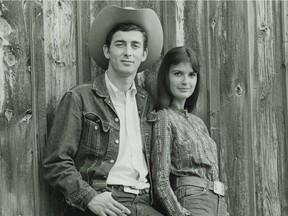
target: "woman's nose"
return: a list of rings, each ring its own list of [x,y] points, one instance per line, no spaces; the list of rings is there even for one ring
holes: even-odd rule
[[[182,80],[182,84],[188,84],[188,76],[184,75]]]

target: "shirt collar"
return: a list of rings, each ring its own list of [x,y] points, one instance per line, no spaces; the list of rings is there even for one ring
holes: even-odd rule
[[[111,97],[116,98],[117,98],[117,95],[125,93],[121,91],[112,83],[107,74],[107,70],[105,73],[105,80],[108,92]],[[130,94],[131,96],[135,96],[137,92],[137,87],[136,89],[135,81],[133,81],[131,88],[128,90],[126,94]]]

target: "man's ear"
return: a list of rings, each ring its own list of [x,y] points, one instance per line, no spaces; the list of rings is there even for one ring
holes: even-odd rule
[[[103,51],[104,55],[106,58],[107,59],[111,58],[110,57],[109,47],[105,44],[103,46]]]
[[[143,63],[146,59],[148,55],[148,48],[146,48],[143,53],[142,57],[142,61]]]

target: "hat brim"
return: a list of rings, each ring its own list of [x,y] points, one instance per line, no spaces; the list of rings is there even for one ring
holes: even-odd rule
[[[94,21],[91,27],[89,35],[89,39],[88,43],[91,56],[94,60],[102,69],[106,70],[108,67],[108,59],[104,56],[103,49],[105,42],[107,34],[117,25],[123,23],[132,23],[142,28],[146,32],[148,39],[148,55],[145,61],[141,63],[138,69],[138,72],[142,71],[146,69],[158,60],[161,54],[163,43],[163,31],[161,23],[157,15],[153,10],[148,8],[142,9],[131,9],[123,8],[110,5],[112,6],[107,6],[99,12]]]

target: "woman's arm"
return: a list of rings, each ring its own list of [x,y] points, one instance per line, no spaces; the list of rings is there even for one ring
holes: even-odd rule
[[[162,110],[157,113],[158,117],[158,121],[155,123],[153,131],[152,158],[153,158],[152,169],[152,175],[154,187],[155,191],[167,213],[171,216],[181,216],[190,215],[189,211],[182,207],[178,201],[174,193],[169,180],[171,169],[171,151],[173,143],[172,125],[168,120],[167,116]]]

